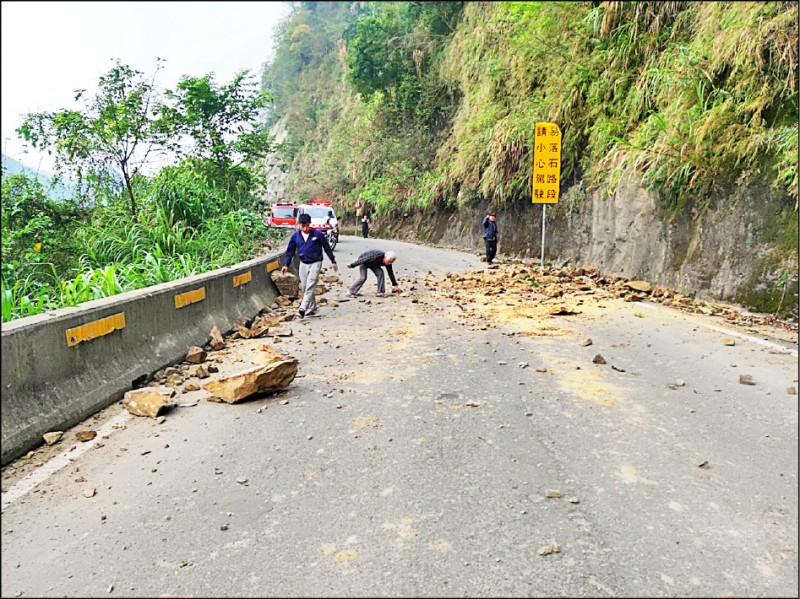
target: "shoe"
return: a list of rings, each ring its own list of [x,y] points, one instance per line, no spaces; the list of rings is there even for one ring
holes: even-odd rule
[[[305,317],[306,313],[306,311],[302,309],[299,309],[299,315],[301,318]]]
[[[356,296],[348,291],[346,294],[346,297],[349,298],[355,298]]]
[[[384,298],[385,297],[385,293],[380,292],[375,295],[380,298]]]

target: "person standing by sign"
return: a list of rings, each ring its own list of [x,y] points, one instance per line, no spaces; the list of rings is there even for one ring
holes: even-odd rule
[[[482,223],[483,229],[483,239],[485,243],[486,255],[486,260],[489,265],[492,264],[497,251],[497,244],[499,237],[499,233],[498,226],[496,222],[496,214],[491,211],[485,216]]]
[[[290,238],[285,254],[284,265],[281,270],[281,274],[285,275],[296,250],[300,261],[299,272],[300,286],[302,297],[299,309],[300,318],[315,313],[318,308],[314,293],[322,265],[323,249],[331,261],[333,270],[337,272],[338,268],[334,254],[325,236],[321,231],[311,228],[311,216],[305,213],[298,216],[299,229],[294,232]]]
[[[363,238],[368,238],[369,228],[369,217],[365,212],[361,218],[362,234]]]

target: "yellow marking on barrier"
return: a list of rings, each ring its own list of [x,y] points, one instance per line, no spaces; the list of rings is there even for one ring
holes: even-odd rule
[[[280,263],[279,259],[276,259],[266,264],[266,270],[268,273],[277,269],[280,267]]]
[[[88,341],[107,334],[119,329],[123,329],[126,325],[124,311],[111,316],[76,327],[66,330],[66,340],[69,347],[74,346],[84,341]]]
[[[206,291],[205,287],[200,287],[200,288],[179,294],[174,295],[174,300],[176,309],[204,300],[206,297]]]
[[[250,282],[252,278],[251,270],[233,277],[233,286],[235,287],[243,285]]]

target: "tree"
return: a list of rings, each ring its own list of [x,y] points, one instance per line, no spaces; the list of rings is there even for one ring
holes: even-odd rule
[[[163,147],[170,133],[164,123],[158,121],[156,114],[158,100],[154,82],[156,74],[162,67],[162,59],[158,59],[153,77],[148,81],[143,77],[143,73],[123,64],[117,59],[113,68],[99,79],[98,90],[91,101],[87,101],[84,90],[76,90],[75,100],[84,100],[84,111],[68,110],[27,114],[17,133],[36,148],[45,148],[50,155],[55,151],[56,169],[59,175],[69,172],[96,194],[101,195],[119,188],[120,181],[129,200],[132,214],[136,215],[137,207],[132,181],[151,157],[151,153]]]
[[[213,73],[200,77],[183,77],[174,92],[168,90],[164,95],[172,103],[159,108],[166,131],[173,130],[189,136],[195,145],[188,153],[193,156],[212,161],[223,176],[231,166],[237,166],[267,154],[271,148],[271,141],[266,125],[259,117],[262,111],[270,102],[270,94],[256,89],[257,84],[246,69],[236,74],[230,84],[215,85]],[[180,153],[185,151],[175,143],[174,149]]]

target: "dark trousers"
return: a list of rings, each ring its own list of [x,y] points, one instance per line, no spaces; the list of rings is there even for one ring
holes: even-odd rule
[[[363,238],[367,238],[368,236],[369,227],[367,223],[363,222],[362,223],[362,232]]]
[[[486,250],[486,258],[488,263],[490,264],[492,263],[497,251],[497,240],[484,239]]]

